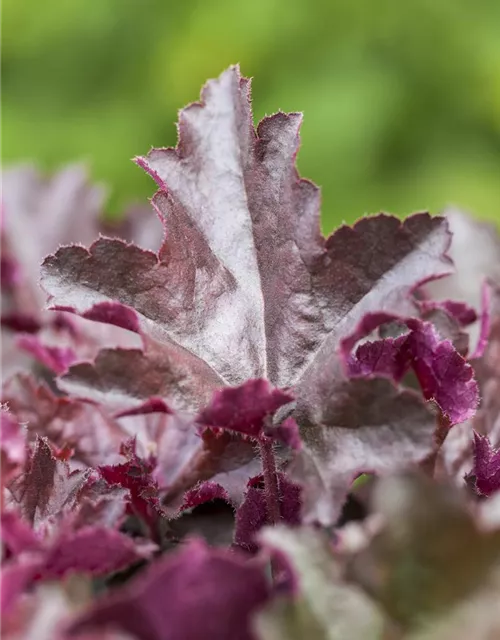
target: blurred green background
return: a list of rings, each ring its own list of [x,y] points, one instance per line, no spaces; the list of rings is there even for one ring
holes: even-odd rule
[[[193,0],[186,2],[160,0],[3,0],[2,78],[3,82],[3,162],[33,159],[45,169],[53,169],[68,161],[87,160],[93,177],[113,189],[108,211],[116,214],[126,203],[152,195],[155,186],[129,158],[147,152],[151,146],[175,145],[175,121],[178,108],[197,98],[202,83],[236,61],[241,63],[243,73],[254,77],[254,110],[256,119],[280,109],[304,111],[303,142],[299,157],[300,172],[321,185],[323,192],[323,222],[326,232],[343,220],[352,221],[363,214],[383,210],[403,215],[423,208],[435,212],[452,202],[488,219],[500,220],[500,0],[420,0],[405,3],[400,0]]]

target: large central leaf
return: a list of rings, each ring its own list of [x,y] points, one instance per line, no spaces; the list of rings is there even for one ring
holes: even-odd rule
[[[301,115],[279,113],[263,120],[254,131],[249,100],[249,82],[233,67],[205,87],[200,104],[193,104],[180,113],[178,148],[156,149],[136,161],[154,177],[161,188],[152,201],[165,220],[167,236],[158,256],[116,240],[100,239],[88,251],[80,247],[63,248],[44,262],[43,283],[55,305],[73,306],[81,313],[97,302],[116,300],[137,309],[144,331],[160,341],[180,345],[212,367],[226,384],[239,384],[250,378],[266,377],[276,386],[297,386],[307,370],[314,373],[329,360],[339,341],[369,310],[405,311],[407,294],[418,282],[450,272],[451,262],[443,255],[450,241],[443,219],[418,214],[402,224],[395,217],[383,216],[363,219],[353,228],[343,227],[325,241],[319,230],[319,190],[311,183],[299,178],[295,166]]]
[[[446,254],[450,239],[445,220],[418,213],[403,222],[387,214],[362,219],[352,227],[343,226],[326,240],[320,232],[319,189],[299,176],[294,163],[299,146],[300,114],[274,114],[254,128],[250,104],[250,84],[234,66],[204,87],[200,101],[179,112],[179,145],[174,149],[155,149],[137,161],[156,181],[160,189],[151,201],[165,224],[165,237],[158,255],[119,240],[100,237],[88,250],[79,246],[63,247],[43,262],[42,281],[54,306],[120,325],[119,309],[111,319],[102,316],[103,303],[119,302],[135,310],[146,349],[140,351],[106,350],[95,364],[72,368],[65,382],[80,393],[109,393],[139,401],[152,395],[169,397],[174,406],[198,410],[217,387],[241,384],[252,378],[266,378],[276,386],[293,388],[305,440],[314,449],[321,439],[314,426],[346,430],[374,425],[366,421],[383,390],[389,395],[382,405],[399,402],[401,394],[388,383],[369,389],[346,379],[338,353],[339,344],[369,312],[381,311],[402,315],[412,315],[411,291],[422,283],[449,273],[452,265]],[[415,441],[414,460],[429,452],[434,418],[417,397],[401,400],[412,405],[413,422],[404,426],[405,437]],[[401,407],[386,417],[387,432],[398,432]],[[344,424],[337,421],[361,401],[366,403]],[[169,370],[159,385],[157,371],[159,358]],[[377,457],[357,463],[377,470]],[[396,446],[383,451],[397,457]],[[130,328],[130,314],[123,323]],[[133,377],[140,370],[140,384]]]

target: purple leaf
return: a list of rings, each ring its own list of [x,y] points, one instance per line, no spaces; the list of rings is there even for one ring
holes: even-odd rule
[[[471,324],[477,320],[477,315],[476,310],[464,302],[448,300],[439,301],[435,300],[423,300],[418,302],[418,305],[422,312],[425,313],[438,309],[444,311],[456,320],[460,326],[464,327]]]
[[[500,488],[500,451],[493,448],[487,436],[482,436],[474,431],[474,461],[473,474],[475,477],[475,486],[478,493],[485,496],[489,496]]]
[[[429,400],[433,398],[453,424],[465,421],[474,415],[479,399],[478,387],[473,375],[473,369],[454,349],[449,341],[441,341],[432,325],[414,318],[408,319],[397,318],[391,315],[378,313],[366,315],[353,334],[342,341],[342,351],[347,367],[349,375],[355,377],[377,374],[391,377],[399,383],[410,367],[415,373],[421,386],[424,397]],[[411,331],[397,338],[388,338],[371,342],[366,342],[358,347],[355,353],[351,354],[354,344],[384,323],[398,321],[406,325]]]
[[[12,554],[4,568],[16,583],[17,596],[20,590],[24,590],[35,580],[52,580],[63,577],[71,573],[82,573],[96,576],[110,574],[151,556],[156,549],[155,545],[131,538],[110,528],[98,526],[83,526],[75,530],[72,519],[61,520],[59,529],[44,537],[30,536],[27,524],[20,519],[15,512],[2,513],[2,540]],[[14,598],[10,594],[9,601]]]
[[[403,222],[387,214],[362,219],[352,227],[343,226],[326,239],[320,233],[318,188],[299,177],[294,163],[299,145],[300,115],[279,113],[263,120],[255,130],[252,120],[249,83],[234,66],[204,87],[200,102],[187,107],[179,115],[179,140],[176,149],[156,149],[136,161],[156,180],[160,188],[152,201],[165,226],[165,239],[157,254],[117,240],[100,238],[87,250],[80,246],[63,247],[43,262],[42,282],[51,303],[84,314],[96,304],[119,302],[135,310],[145,342],[144,352],[103,351],[94,365],[74,366],[62,382],[65,390],[108,403],[123,402],[123,410],[146,401],[152,396],[165,398],[174,408],[200,411],[216,389],[244,384],[249,379],[266,378],[274,387],[290,389],[297,400],[296,417],[309,450],[322,457],[323,428],[338,427],[327,419],[358,400],[358,386],[344,379],[338,356],[339,344],[367,313],[380,311],[407,316],[415,310],[410,295],[416,287],[450,272],[452,265],[445,253],[451,240],[445,219],[417,213]],[[410,424],[399,427],[412,440],[421,443],[421,419],[412,426],[420,433],[409,434]],[[394,466],[410,452],[403,444],[404,455],[396,446],[390,449]],[[398,429],[392,418],[403,417],[404,398],[386,421]],[[376,392],[388,391],[391,401],[401,401],[387,388],[368,381]],[[372,457],[358,458],[358,467],[372,466]],[[373,459],[377,459],[377,438],[370,439]],[[423,449],[417,447],[412,460],[417,461]],[[388,455],[383,466],[390,467]]]
[[[95,305],[81,316],[87,319],[109,324],[123,328],[136,333],[141,333],[136,314],[129,308],[120,304],[112,302],[103,302]],[[62,311],[67,311],[63,307]]]
[[[222,385],[222,381],[209,367],[199,360],[194,360],[192,355],[177,347],[156,343],[147,338],[145,349],[106,349],[101,351],[93,363],[80,363],[70,368],[69,372],[59,380],[58,385],[62,390],[70,394],[104,403],[119,412],[135,409],[148,402],[151,397],[167,399],[167,405],[170,401],[176,409],[189,410],[209,402],[214,390]]]
[[[72,626],[73,633],[89,629],[99,629],[110,625],[132,634],[139,640],[195,640],[202,637],[206,640],[249,640],[255,638],[250,628],[250,617],[269,600],[269,590],[262,565],[247,562],[235,553],[210,549],[202,541],[194,540],[187,544],[179,551],[161,560],[127,587],[96,604],[88,613],[84,613]]]
[[[436,417],[415,392],[398,390],[390,380],[378,379],[372,380],[354,379],[335,386],[334,402],[324,404],[328,410],[317,418],[319,426],[303,428],[303,448],[299,453],[290,470],[292,478],[302,486],[303,516],[305,522],[319,522],[327,525],[336,521],[354,479],[364,472],[379,475],[386,475],[420,462],[434,451],[434,434],[436,426]],[[331,394],[330,388],[319,387],[317,393]]]
[[[493,306],[493,299],[495,296],[493,289],[489,282],[485,281],[482,286],[481,295],[481,310],[479,326],[479,334],[476,346],[470,357],[471,360],[475,360],[481,358],[484,354],[486,350],[491,329]]]
[[[152,396],[147,400],[134,408],[118,412],[114,417],[119,418],[155,413],[172,414],[173,412],[171,409],[162,398]]]
[[[0,259],[0,268],[1,286],[2,290],[10,290],[14,289],[15,285],[18,284],[21,278],[19,267],[15,261],[8,256],[2,255]]]
[[[266,418],[273,415],[279,408],[293,401],[293,396],[279,389],[274,389],[266,380],[258,379],[249,381],[238,387],[226,388],[216,392],[211,402],[198,416],[196,420],[200,425],[221,428],[237,432],[255,439],[259,439],[265,426]]]
[[[103,478],[111,485],[118,485],[128,490],[130,494],[130,500],[133,509],[144,521],[150,529],[153,540],[158,536],[157,529],[158,522],[164,515],[160,502],[158,484],[151,474],[155,466],[154,462],[141,459],[135,452],[135,440],[133,440],[131,446],[122,448],[122,454],[127,457],[127,462],[112,466],[99,466],[99,471]]]
[[[82,321],[74,322],[77,332],[69,332],[67,327],[57,329],[55,318],[63,316],[43,312],[43,293],[39,286],[40,267],[43,257],[63,244],[74,242],[90,243],[97,235],[101,226],[100,217],[104,200],[102,188],[91,184],[82,166],[70,166],[49,177],[41,176],[33,167],[21,166],[3,172],[2,197],[3,212],[1,236],[3,277],[9,276],[9,287],[2,287],[2,323],[3,341],[9,340],[8,331],[40,331],[39,340],[22,340],[20,346],[41,362],[58,373],[62,373],[68,364],[71,350],[81,359],[95,356],[96,348],[122,345],[137,344],[137,340],[123,337],[123,332],[106,328],[91,333],[86,330],[89,324]],[[5,372],[16,372],[25,364],[17,347],[1,354]]]
[[[17,296],[17,311],[38,313],[43,303],[43,296],[37,285],[39,274],[39,266],[45,256],[61,245],[73,242],[90,243],[98,232],[98,220],[104,200],[104,194],[102,188],[90,184],[83,166],[73,165],[47,178],[31,166],[19,166],[6,171],[2,175],[2,194],[4,221],[2,235],[8,249],[8,255],[12,255],[18,266],[23,287],[22,298]]]
[[[38,332],[41,328],[41,323],[34,316],[15,312],[9,312],[11,313],[2,314],[1,319],[1,324],[2,328],[6,328],[14,332],[33,334]]]
[[[2,618],[7,615],[16,603],[19,597],[32,582],[40,568],[40,560],[38,556],[27,555],[18,562],[9,563],[2,566],[0,572],[2,588],[1,590],[0,607]]]
[[[216,500],[223,500],[230,503],[230,499],[228,494],[222,486],[213,482],[207,481],[200,484],[186,492],[180,509],[182,511]]]
[[[3,401],[8,403],[13,415],[19,422],[27,424],[27,436],[33,440],[37,435],[46,436],[57,448],[70,447],[73,451],[74,458],[89,466],[93,466],[119,461],[118,452],[121,442],[129,436],[128,432],[115,420],[106,414],[101,406],[67,397],[56,396],[46,385],[38,383],[28,376],[20,375],[8,381],[3,389]]]
[[[263,476],[252,479],[249,484],[244,501],[237,511],[236,516],[234,539],[235,544],[250,552],[258,551],[258,545],[255,539],[255,535],[261,528],[269,523],[269,517],[265,492],[262,484]],[[301,512],[300,487],[289,480],[283,473],[278,473],[279,508],[282,522],[291,525],[299,525],[301,521],[300,512]]]
[[[78,497],[78,493],[88,478],[88,474],[77,470],[70,473],[67,463],[57,460],[53,455],[47,439],[37,437],[33,453],[27,463],[26,473],[16,482],[16,486],[11,488],[15,500],[19,505],[24,518],[36,529],[49,518],[59,513],[64,507],[71,508],[75,503]]]
[[[287,446],[296,451],[300,450],[302,446],[302,441],[300,437],[299,427],[293,418],[288,418],[277,425],[267,426],[264,430],[264,434],[268,437]]]
[[[43,565],[40,570],[40,578],[50,580],[61,578],[69,573],[84,573],[94,575],[106,575],[115,572],[151,556],[156,546],[150,543],[140,544],[129,537],[112,529],[101,527],[84,527],[74,531],[62,531],[53,545],[49,546],[43,556]]]
[[[21,335],[17,340],[17,344],[19,348],[31,354],[35,360],[42,364],[50,370],[59,375],[65,373],[68,369],[77,359],[74,350],[70,347],[56,347],[43,344],[36,335]]]
[[[1,534],[2,542],[12,555],[17,555],[25,551],[39,549],[43,541],[28,524],[28,523],[21,519],[19,515],[16,511],[4,511],[1,515]]]
[[[389,216],[362,219],[353,229],[344,226],[326,241],[319,232],[319,192],[309,181],[299,179],[294,165],[301,116],[281,113],[264,120],[254,131],[249,103],[249,83],[233,67],[205,87],[200,104],[190,106],[180,114],[178,149],[157,149],[138,161],[169,191],[159,191],[152,202],[161,211],[168,234],[158,256],[114,240],[99,239],[88,252],[80,247],[64,247],[44,262],[43,281],[53,304],[71,307],[81,314],[100,301],[118,301],[136,309],[143,331],[171,348],[175,342],[209,365],[226,384],[233,385],[265,375],[275,386],[286,387],[299,383],[304,374],[331,357],[340,339],[370,308],[394,310],[407,309],[407,295],[419,282],[448,273],[451,264],[444,254],[450,241],[444,220],[421,214],[402,222]],[[199,185],[218,185],[207,191]],[[377,285],[377,296],[367,296]],[[203,135],[204,145],[196,143]]]

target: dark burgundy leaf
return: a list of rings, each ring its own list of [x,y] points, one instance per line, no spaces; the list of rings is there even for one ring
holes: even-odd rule
[[[141,404],[133,408],[119,412],[114,416],[118,418],[137,415],[145,415],[153,413],[157,413],[172,414],[173,412],[171,408],[166,403],[162,398],[155,397],[151,397]]]
[[[0,259],[0,270],[1,286],[2,290],[12,290],[19,282],[21,278],[19,267],[15,261],[8,256],[2,255]]]
[[[269,600],[269,589],[263,567],[255,563],[250,563],[233,552],[210,549],[203,542],[195,540],[183,546],[181,550],[160,560],[143,575],[138,578],[127,588],[97,603],[92,610],[82,616],[72,627],[73,633],[89,629],[101,629],[107,626],[113,626],[133,634],[139,640],[230,640],[249,640],[255,637],[251,631],[251,616]]]
[[[94,305],[81,316],[87,319],[109,324],[123,328],[136,333],[141,333],[136,314],[129,308],[121,304],[110,302],[103,302]],[[65,311],[68,309],[60,309]]]
[[[2,314],[1,319],[1,326],[15,332],[26,333],[30,334],[38,332],[42,326],[38,319],[32,316],[25,314],[13,312],[10,313]]]
[[[323,414],[319,409],[315,424],[308,425],[302,430],[303,446],[291,468],[292,478],[302,486],[303,516],[306,522],[334,523],[339,517],[343,503],[354,479],[362,473],[385,475],[420,462],[434,451],[434,437],[437,421],[429,406],[425,406],[420,397],[410,390],[399,391],[390,380],[378,379],[373,380],[353,379],[342,386],[337,383],[335,390],[335,402],[323,403]],[[328,385],[317,387],[315,393],[330,396],[331,391]]]
[[[448,273],[451,264],[443,254],[450,240],[443,220],[422,214],[401,222],[389,215],[363,219],[352,229],[345,226],[325,242],[319,231],[319,192],[310,182],[299,179],[294,165],[301,116],[281,113],[264,120],[254,132],[249,103],[249,84],[234,67],[203,89],[203,105],[193,105],[180,113],[180,139],[177,149],[157,149],[139,161],[169,192],[159,191],[153,202],[164,218],[168,233],[158,256],[116,241],[101,239],[88,252],[80,247],[64,248],[44,262],[44,284],[54,302],[84,313],[95,303],[116,299],[136,309],[143,330],[170,347],[174,341],[211,366],[226,383],[234,385],[264,375],[276,386],[286,387],[299,382],[307,370],[310,374],[330,359],[343,334],[373,306],[394,311],[408,308],[406,296],[419,282]],[[204,193],[199,184],[212,184],[215,180],[219,188]],[[377,284],[377,296],[366,297]],[[203,146],[193,142],[204,137]]]
[[[279,408],[292,402],[293,396],[279,389],[274,389],[265,379],[249,380],[249,381],[238,387],[222,389],[216,392],[210,404],[198,414],[197,421],[200,425],[223,428],[249,436],[255,439],[259,439],[265,426],[266,418],[273,415]]]
[[[432,325],[414,318],[406,319],[399,319],[389,314],[366,314],[353,334],[342,341],[342,350],[347,366],[348,374],[355,377],[382,374],[393,378],[396,382],[400,382],[407,371],[412,368],[420,383],[424,397],[435,401],[449,418],[453,424],[465,421],[474,415],[479,399],[478,387],[473,375],[473,369],[455,350],[449,341],[441,341]],[[406,325],[410,331],[400,337],[365,343],[359,346],[354,354],[350,353],[358,341],[380,326],[396,320]]]
[[[230,499],[225,489],[220,485],[213,482],[207,481],[201,483],[184,494],[183,502],[179,510],[182,511],[216,500],[223,500],[230,503]]]
[[[214,390],[223,384],[219,377],[209,367],[199,360],[194,361],[193,356],[181,348],[171,345],[164,345],[144,338],[145,349],[105,349],[101,350],[94,363],[81,363],[71,367],[68,373],[59,381],[58,386],[67,393],[104,403],[118,412],[124,412],[144,404],[152,397],[167,399],[177,410],[187,410],[208,403]]]
[[[110,528],[86,526],[75,531],[70,530],[61,532],[54,544],[48,547],[43,555],[43,565],[40,569],[40,578],[50,580],[62,577],[69,573],[85,573],[93,575],[106,575],[120,570],[128,566],[151,556],[156,547],[150,543],[141,543]]]
[[[158,520],[164,516],[160,503],[158,483],[151,474],[155,467],[155,462],[141,459],[135,452],[135,440],[132,444],[122,448],[122,454],[128,458],[125,463],[111,466],[99,466],[99,471],[103,478],[111,485],[118,485],[128,490],[130,494],[130,500],[133,510],[148,525],[154,540],[158,535]]]
[[[270,524],[265,490],[262,484],[263,475],[249,483],[244,502],[237,510],[234,537],[235,544],[250,552],[256,552],[259,548],[254,536],[263,526]],[[300,497],[301,491],[300,487],[289,480],[284,473],[278,473],[278,487],[279,493],[281,521],[289,525],[299,525],[301,521],[301,501]]]
[[[344,379],[338,356],[338,346],[367,313],[380,311],[407,316],[415,311],[410,295],[416,287],[450,272],[452,265],[446,254],[450,239],[445,220],[425,214],[413,215],[403,222],[387,214],[362,219],[352,227],[343,226],[326,240],[319,231],[319,189],[299,177],[294,163],[299,145],[300,115],[279,113],[263,120],[255,130],[252,120],[249,81],[241,77],[237,68],[231,68],[203,89],[200,103],[189,106],[179,115],[179,141],[176,149],[155,149],[137,162],[156,180],[160,188],[152,201],[165,226],[165,239],[157,255],[117,240],[100,238],[87,250],[80,246],[64,247],[44,260],[42,281],[52,303],[83,315],[96,304],[119,302],[135,310],[146,343],[143,351],[103,351],[95,364],[72,368],[63,383],[65,390],[109,403],[122,402],[118,410],[131,408],[153,396],[165,398],[175,408],[201,410],[217,388],[240,385],[251,379],[264,378],[277,388],[290,388],[297,400],[296,415],[305,440],[316,458],[324,458],[322,429],[340,426],[324,420],[343,411],[347,403],[358,404],[358,385]],[[422,444],[422,420],[400,426],[412,440]],[[396,430],[395,418],[404,416],[405,401],[389,392],[387,399],[400,404],[386,420]],[[410,457],[410,448],[390,448],[393,466]],[[385,438],[371,439],[374,459]],[[371,457],[357,459],[359,467],[372,465]],[[423,447],[415,448],[412,460],[418,460]],[[372,380],[374,394],[385,389]],[[387,448],[383,467],[391,468]]]

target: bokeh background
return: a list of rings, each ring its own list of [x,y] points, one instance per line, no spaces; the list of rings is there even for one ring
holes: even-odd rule
[[[451,202],[487,219],[500,221],[500,0],[414,0],[186,0],[2,0],[3,163],[32,160],[48,171],[70,161],[85,160],[93,178],[110,186],[109,214],[117,215],[126,204],[152,195],[155,185],[129,159],[151,147],[176,144],[175,120],[178,108],[197,98],[202,83],[236,61],[241,63],[243,74],[253,76],[255,118],[283,109],[304,111],[299,171],[323,187],[323,228],[329,232],[337,223],[382,210],[402,215],[418,210],[437,212]]]

